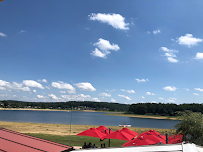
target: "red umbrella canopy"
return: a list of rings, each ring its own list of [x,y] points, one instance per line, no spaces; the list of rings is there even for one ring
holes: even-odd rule
[[[109,135],[109,129],[104,126],[100,126],[97,128],[96,129],[107,135],[108,133]],[[113,133],[113,132],[110,128],[110,134]]]
[[[138,134],[138,133],[131,130],[127,128],[123,128],[119,131],[123,132],[133,135],[135,138]]]
[[[148,132],[146,133],[138,136],[138,137],[142,136],[147,139],[151,140],[157,143],[163,142],[161,143],[166,144],[166,141],[164,139],[157,136],[152,133]]]
[[[182,134],[178,134],[176,135],[175,135],[168,137],[168,142],[169,144],[182,143],[183,134],[182,136]]]
[[[93,137],[102,138],[107,135],[105,134],[104,134],[100,131],[95,128],[91,128],[89,129],[84,131],[76,135],[83,136],[89,136]]]
[[[102,137],[102,141],[104,139],[112,139],[127,140],[132,140],[130,139],[134,138],[134,136],[130,134],[123,132],[119,131],[121,130],[116,130],[116,131],[108,135],[103,138]]]
[[[146,133],[150,133],[163,139],[166,140],[166,136],[161,134],[162,133],[157,132],[154,130],[149,130],[149,131],[141,133],[140,136],[146,134]]]
[[[127,146],[136,146],[145,145],[149,145],[156,144],[156,142],[150,140],[143,137],[144,136],[139,136],[141,137],[138,137],[122,145],[122,147]]]

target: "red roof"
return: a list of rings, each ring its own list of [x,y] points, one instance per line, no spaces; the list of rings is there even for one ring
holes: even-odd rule
[[[57,152],[68,151],[72,150],[72,147],[70,146],[65,145],[53,142],[35,137],[27,135],[17,132],[2,128],[0,128],[0,152],[2,151],[11,152],[15,151],[16,152],[41,152]]]

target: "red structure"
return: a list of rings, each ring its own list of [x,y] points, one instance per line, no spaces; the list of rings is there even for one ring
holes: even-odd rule
[[[35,137],[27,135],[17,132],[9,130],[4,128],[0,128],[0,152],[67,152],[73,150],[73,147],[53,142]]]

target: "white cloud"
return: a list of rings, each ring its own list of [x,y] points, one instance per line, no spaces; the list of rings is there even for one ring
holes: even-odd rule
[[[60,91],[60,93],[66,93],[66,91]]]
[[[134,79],[138,81],[136,82],[146,82],[150,80],[147,79]]]
[[[104,53],[103,53],[98,49],[96,47],[94,52],[93,50],[91,54],[90,52],[91,55],[97,57],[106,58],[106,55],[111,53],[109,51]]]
[[[66,92],[71,93],[75,93],[75,88],[73,86],[62,81],[57,81],[59,82],[52,82],[51,86],[55,88],[62,89],[67,89],[68,91]]]
[[[176,102],[176,100],[175,102],[176,98],[168,98],[170,99],[166,100],[166,102],[174,102],[172,103]]]
[[[116,102],[116,100],[112,98],[111,97],[111,102]]]
[[[107,55],[111,53],[110,50],[118,51],[120,48],[117,44],[109,44],[111,43],[107,40],[101,38],[97,41],[99,42],[94,43],[93,46],[95,46],[99,48],[100,49],[95,48],[95,51],[92,51],[92,53],[89,53],[93,56],[99,57],[103,58],[106,58]]]
[[[119,97],[122,97],[126,99],[127,100],[132,100],[130,97],[123,95],[118,94]]]
[[[70,101],[92,101],[92,99],[90,95],[79,94],[77,95],[61,95],[61,97]]]
[[[159,30],[155,30],[153,31],[154,35],[155,35],[159,33],[161,33],[161,31]]]
[[[110,94],[104,93],[100,93],[99,96],[111,97],[111,94],[109,93]]]
[[[12,88],[11,84],[9,82],[2,80],[0,80],[0,87],[7,88]]]
[[[73,84],[82,90],[85,91],[96,91],[96,89],[91,85],[92,84],[87,82],[83,82],[81,83]]]
[[[164,90],[169,91],[176,91],[177,88],[173,86],[167,86],[163,88]]]
[[[137,93],[133,90],[128,90],[120,89],[121,91],[125,91],[129,93]]]
[[[166,100],[164,98],[160,97],[158,98],[161,100]]]
[[[42,79],[42,82],[47,83],[48,83],[46,79]]]
[[[50,90],[52,88],[49,86],[45,86],[45,88]]]
[[[199,51],[196,55],[196,58],[194,59],[203,59],[203,53],[199,53]]]
[[[151,103],[158,103],[155,101],[151,101]]]
[[[16,90],[21,91],[31,91],[29,87],[24,87],[20,88],[16,88]]]
[[[102,102],[97,98],[92,98],[93,101],[98,102]]]
[[[126,92],[131,93],[135,93],[135,91],[133,90],[126,90]]]
[[[198,96],[200,95],[196,93],[195,93],[192,94]]]
[[[187,91],[189,91],[189,89],[187,88],[184,89]]]
[[[22,30],[18,33],[25,33],[27,31]]]
[[[141,98],[145,99],[144,95],[143,97],[142,95]]]
[[[57,100],[59,99],[53,94],[49,94],[48,96],[52,99]]]
[[[165,47],[161,47],[160,50],[166,52],[164,56],[166,56],[169,62],[173,63],[177,63],[178,61],[179,60],[175,59],[176,57],[175,53],[178,53],[178,50],[175,50],[169,49]]]
[[[7,35],[1,32],[0,31],[0,36],[4,37],[8,36]]]
[[[100,38],[97,43],[92,44],[100,49],[100,50],[105,51],[112,50],[117,51],[121,48],[116,44],[112,44],[112,46],[109,41],[104,39]]]
[[[37,98],[41,99],[45,97],[41,95],[37,95]]]
[[[33,80],[23,80],[23,84],[29,87],[33,87],[43,89],[45,88],[39,83]]]
[[[34,90],[33,89],[33,93],[36,93],[38,91]]]
[[[1,87],[0,85],[0,90],[6,90],[6,88],[5,87]]]
[[[193,35],[191,34],[187,34],[184,36],[180,36],[176,42],[177,42],[181,45],[187,45],[185,46],[190,47],[193,46],[198,44],[196,43],[202,42],[202,39],[193,37]]]
[[[117,89],[108,90],[107,88],[106,91],[111,92],[117,91],[115,90]]]
[[[146,92],[146,95],[156,95],[156,94],[148,92]]]
[[[147,34],[150,34],[150,31],[147,31]]]
[[[23,84],[20,84],[16,82],[13,82],[12,90],[13,89],[14,89],[18,91],[31,91],[29,87],[24,87]]]
[[[193,88],[198,91],[203,92],[203,89],[197,88]]]
[[[123,17],[119,14],[108,14],[96,13],[98,14],[93,13],[89,15],[88,15],[91,21],[92,20],[97,20],[103,23],[107,23],[117,29],[128,30],[129,30],[129,26],[128,28],[129,23],[125,23],[125,18]]]

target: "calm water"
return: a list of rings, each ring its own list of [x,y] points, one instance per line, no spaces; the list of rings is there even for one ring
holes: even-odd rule
[[[79,125],[96,125],[113,126],[117,126],[124,123],[129,124],[133,127],[155,128],[159,128],[168,129],[172,128],[175,124],[179,123],[181,121],[173,120],[167,120],[155,119],[141,118],[127,117],[117,116],[103,115],[101,115],[106,113],[101,112],[89,112],[73,111],[72,114],[72,124]],[[23,111],[17,110],[0,110],[0,121],[17,122],[23,122],[42,123],[63,124],[70,124],[71,116],[71,112],[57,111],[37,111],[21,110]]]

